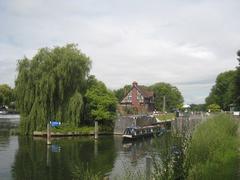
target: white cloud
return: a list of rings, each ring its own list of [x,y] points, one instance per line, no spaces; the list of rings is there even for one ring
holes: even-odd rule
[[[107,84],[111,88],[118,88],[135,80],[142,84],[148,85],[160,81],[168,82],[177,85],[184,95],[186,103],[203,102],[209,91],[218,73],[234,68],[237,64],[235,53],[239,47],[240,37],[240,24],[238,20],[240,13],[238,8],[240,4],[238,0],[220,1],[164,1],[150,0],[152,1],[137,0],[109,1],[105,0],[101,1],[93,0],[69,1],[59,0],[54,1],[38,0],[34,1],[28,0],[0,1],[0,18],[2,25],[0,32],[0,74],[1,78],[0,83],[14,84],[16,61],[26,55],[30,57],[41,47],[60,45],[72,42],[79,44],[79,48],[91,58],[93,62],[92,73]]]

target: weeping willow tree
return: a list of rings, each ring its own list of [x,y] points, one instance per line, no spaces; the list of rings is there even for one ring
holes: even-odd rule
[[[17,106],[21,116],[20,127],[20,132],[23,134],[30,134],[35,130],[40,130],[45,129],[47,123],[51,120],[56,119],[62,122],[67,122],[77,126],[80,124],[83,101],[82,97],[86,90],[87,82],[87,77],[91,66],[91,62],[89,58],[79,50],[75,44],[69,44],[63,47],[56,47],[52,49],[48,48],[41,48],[36,55],[31,59],[24,57],[23,59],[19,60],[17,69],[18,75],[15,84],[17,100]]]

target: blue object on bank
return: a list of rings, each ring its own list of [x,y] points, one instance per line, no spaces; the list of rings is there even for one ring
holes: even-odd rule
[[[53,127],[57,127],[61,125],[61,122],[57,121],[50,121],[51,126]]]

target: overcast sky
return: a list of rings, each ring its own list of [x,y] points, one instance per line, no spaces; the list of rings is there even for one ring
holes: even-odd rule
[[[111,89],[119,88],[136,80],[139,84],[149,85],[158,82],[167,82],[177,86],[183,95],[186,103],[203,103],[205,98],[209,93],[217,75],[221,72],[233,69],[237,66],[236,52],[240,47],[240,0],[234,0],[0,0],[0,83],[7,83],[13,86],[16,75],[16,68],[17,60],[26,56],[30,58],[35,54],[39,48],[61,46],[67,43],[77,43],[80,49],[92,59],[92,68],[91,73],[104,82]]]

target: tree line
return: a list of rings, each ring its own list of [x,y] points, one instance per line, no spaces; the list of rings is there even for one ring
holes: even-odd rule
[[[219,74],[216,79],[215,84],[212,88],[208,97],[205,99],[207,108],[208,107],[213,107],[224,110],[230,110],[231,105],[233,108],[238,109],[240,108],[240,66],[238,66],[237,66],[235,70],[232,70],[224,72]],[[237,59],[240,65],[240,49],[237,53]]]
[[[7,85],[0,85],[0,105],[7,105],[14,104],[21,117],[20,124],[20,132],[23,134],[30,134],[36,130],[44,130],[48,122],[52,120],[57,120],[71,125],[77,127],[84,125],[92,125],[95,120],[105,125],[111,126],[116,116],[117,103],[121,101],[124,96],[130,91],[132,85],[127,85],[122,88],[112,91],[108,89],[104,83],[98,80],[94,76],[90,74],[91,64],[90,58],[79,50],[76,44],[67,44],[67,46],[50,48],[42,48],[31,58],[24,57],[18,61],[17,68],[17,77],[15,81],[15,88],[12,88]],[[171,111],[182,105],[183,99],[181,92],[176,87],[166,83],[157,83],[144,88],[154,92],[155,98],[155,104],[156,110],[162,110],[163,104],[163,96],[165,96],[166,102],[166,110]]]

